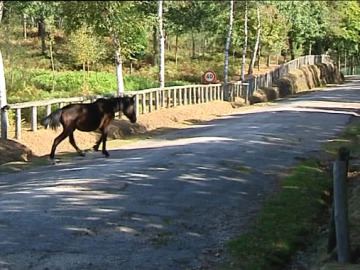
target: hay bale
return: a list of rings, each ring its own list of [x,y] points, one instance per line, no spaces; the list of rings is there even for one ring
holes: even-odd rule
[[[279,99],[279,91],[278,87],[264,87],[259,89],[254,92],[254,95],[249,98],[249,101],[251,105],[257,103],[272,101],[277,99],[278,97]]]
[[[13,140],[0,140],[0,164],[4,164],[9,162],[18,161],[28,161],[31,156],[32,156],[32,152],[28,147]]]

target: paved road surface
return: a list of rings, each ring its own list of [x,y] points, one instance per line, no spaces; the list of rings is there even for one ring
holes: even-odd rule
[[[204,269],[216,261],[227,259],[223,251],[224,243],[230,238],[251,227],[251,223],[261,208],[264,199],[276,189],[276,178],[301,158],[316,156],[321,144],[339,134],[360,107],[360,81],[354,80],[341,86],[276,102],[266,107],[253,107],[246,111],[217,119],[204,124],[177,131],[149,140],[142,141],[112,151],[109,159],[102,158],[100,153],[89,153],[85,158],[75,157],[71,163],[36,168],[19,173],[0,176],[0,269],[22,270],[27,269],[52,269],[57,270],[100,269],[104,270],[135,269],[147,270],[154,269]]]

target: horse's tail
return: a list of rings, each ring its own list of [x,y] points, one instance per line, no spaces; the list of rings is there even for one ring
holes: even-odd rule
[[[46,129],[49,125],[53,130],[56,130],[59,125],[60,127],[60,119],[62,114],[62,110],[61,108],[53,112],[52,113],[41,120],[41,125],[45,127]]]

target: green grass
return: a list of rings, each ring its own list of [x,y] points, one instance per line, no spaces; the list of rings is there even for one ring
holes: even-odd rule
[[[313,159],[309,159],[297,165],[288,177],[280,180],[280,189],[274,196],[265,202],[263,211],[259,217],[255,222],[254,229],[230,241],[228,245],[230,253],[234,254],[236,269],[240,268],[243,270],[265,270],[282,269],[299,249],[308,247],[319,236],[318,229],[321,216],[327,213],[327,206],[325,201],[327,192],[332,186],[332,175],[320,164],[320,160]],[[329,155],[330,160],[336,160],[339,147],[347,147],[350,151],[351,155],[353,159],[359,159],[360,155],[360,121],[356,121],[349,125],[341,136],[330,141],[323,146],[323,150]],[[353,167],[360,165],[352,164]],[[360,168],[352,168],[357,170]]]
[[[291,257],[298,248],[305,247],[313,235],[316,231],[318,218],[326,208],[326,204],[322,199],[327,191],[331,186],[331,178],[319,164],[318,160],[313,159],[305,161],[297,166],[291,175],[281,180],[279,192],[265,203],[263,212],[260,217],[255,223],[254,228],[251,232],[246,233],[229,242],[229,248],[231,252],[236,258],[242,269],[254,270],[278,269],[289,261]]]
[[[67,71],[55,72],[54,81],[54,89],[52,89],[53,85],[53,76],[52,71],[40,69],[32,69],[15,68],[11,69],[7,69],[5,74],[6,76],[8,96],[8,102],[13,103],[47,99],[80,96],[84,95],[83,71]],[[117,80],[115,74],[104,71],[100,72],[90,71],[87,81],[88,93],[101,95],[108,94],[115,94],[117,87]],[[124,86],[126,91],[134,91],[158,87],[158,81],[135,75],[124,75]],[[192,84],[186,81],[168,81],[165,86],[174,86]]]
[[[356,122],[351,123],[346,129],[343,135],[339,137],[334,139],[328,143],[324,146],[324,150],[335,158],[337,157],[337,152],[340,147],[345,147],[349,149],[350,149],[351,155],[351,156],[356,157],[360,157],[360,122],[358,121],[354,121]]]

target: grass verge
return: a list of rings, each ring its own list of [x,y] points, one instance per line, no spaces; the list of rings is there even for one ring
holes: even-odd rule
[[[320,218],[327,210],[326,197],[327,199],[327,192],[332,186],[332,176],[321,164],[320,160],[314,159],[310,159],[299,163],[289,176],[280,180],[280,191],[265,203],[263,212],[255,222],[253,230],[238,237],[229,242],[229,249],[236,259],[236,268],[244,270],[273,269],[282,269],[289,261],[298,249],[308,247],[318,235]],[[340,147],[347,147],[350,151],[353,163],[353,166],[359,167],[356,163],[360,157],[360,121],[356,120],[347,127],[343,135],[325,144],[323,149],[329,156],[330,160],[335,160],[337,157],[337,152]]]
[[[296,167],[291,175],[281,180],[279,192],[265,203],[263,212],[256,222],[252,231],[244,234],[233,240],[229,244],[230,251],[238,260],[239,266],[243,269],[253,270],[258,269],[276,269],[287,263],[296,250],[300,247],[305,247],[312,235],[316,232],[318,227],[316,222],[326,208],[326,204],[324,200],[326,193],[331,186],[331,176],[324,170],[317,159],[311,159],[303,162]]]

